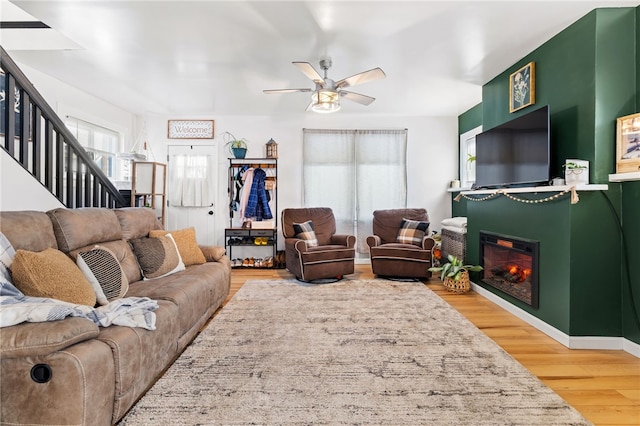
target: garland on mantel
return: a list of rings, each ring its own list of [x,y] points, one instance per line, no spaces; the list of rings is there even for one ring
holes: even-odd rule
[[[553,195],[545,198],[532,200],[519,198],[506,191],[505,189],[500,189],[495,192],[483,197],[477,198],[469,196],[461,192],[453,199],[458,203],[463,196],[466,200],[474,201],[486,201],[496,197],[502,195],[512,200],[527,204],[536,204],[553,201],[571,192],[571,204],[576,204],[580,201],[574,185],[569,188]]]

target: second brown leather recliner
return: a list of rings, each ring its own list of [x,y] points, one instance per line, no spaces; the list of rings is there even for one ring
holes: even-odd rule
[[[373,235],[367,238],[367,243],[370,249],[371,262],[373,273],[381,277],[422,279],[429,278],[431,274],[428,270],[432,265],[432,250],[436,243],[429,235],[429,219],[426,210],[422,208],[407,208],[405,209],[377,210],[373,212]]]

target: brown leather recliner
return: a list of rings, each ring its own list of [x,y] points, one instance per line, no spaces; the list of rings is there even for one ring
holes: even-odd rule
[[[284,209],[281,215],[285,245],[286,268],[298,279],[306,282],[324,279],[341,279],[343,275],[354,273],[355,243],[355,235],[336,235],[336,222],[331,208],[320,207],[318,208],[292,208]],[[310,220],[312,221],[318,245],[312,247],[308,245],[306,240],[297,237],[294,228],[294,224],[300,224]]]
[[[408,208],[406,209],[378,210],[373,212],[373,235],[367,238],[367,243],[370,248],[371,265],[374,274],[385,277],[414,278],[420,279],[428,278],[432,275],[428,270],[432,265],[432,250],[436,241],[429,237],[428,228],[419,244],[397,243],[398,234],[401,227],[403,218],[408,220],[428,222],[428,214],[424,208]]]

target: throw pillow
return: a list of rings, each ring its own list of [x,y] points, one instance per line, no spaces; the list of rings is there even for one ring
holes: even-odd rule
[[[403,218],[397,237],[397,242],[404,244],[411,244],[421,246],[424,237],[428,229],[430,223],[428,222],[411,220]]]
[[[129,284],[126,276],[114,253],[104,247],[96,246],[91,250],[79,253],[76,261],[78,266],[90,283],[95,291],[98,304],[105,305],[114,300],[124,297],[129,288]]]
[[[319,245],[312,221],[311,220],[301,223],[294,223],[293,226],[294,231],[297,238],[302,239],[306,241],[308,247],[314,247]]]
[[[14,284],[25,296],[52,298],[71,303],[85,305],[93,307],[96,303],[96,295],[91,285],[77,266],[69,257],[60,251],[52,248],[48,248],[40,252],[34,252],[18,249],[12,264],[12,275]]]
[[[12,262],[15,256],[15,251],[12,245],[9,241],[4,234],[0,233],[0,273],[11,283],[11,274],[10,270]]]
[[[185,269],[185,266],[182,260],[172,235],[170,233],[166,235],[154,238],[146,237],[130,240],[133,251],[138,261],[144,279],[146,280],[166,276]]]
[[[185,266],[200,264],[206,263],[206,259],[197,242],[195,228],[193,227],[170,232],[178,248],[180,255]],[[160,230],[151,230],[148,236],[153,238],[166,235],[170,231]]]

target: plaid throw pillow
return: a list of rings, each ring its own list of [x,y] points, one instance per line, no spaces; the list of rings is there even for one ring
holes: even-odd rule
[[[319,245],[314,229],[313,224],[314,223],[310,220],[303,223],[294,223],[293,226],[296,237],[307,241],[307,246],[312,247],[318,246]]]
[[[429,226],[429,222],[411,220],[402,218],[402,223],[397,236],[397,243],[410,244],[421,246],[423,237],[427,231]]]

